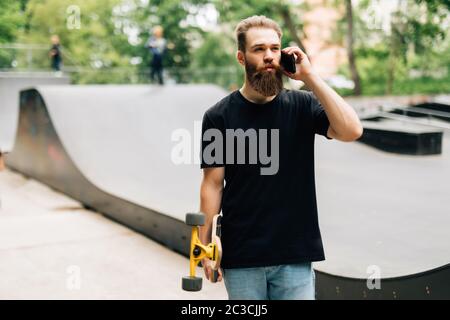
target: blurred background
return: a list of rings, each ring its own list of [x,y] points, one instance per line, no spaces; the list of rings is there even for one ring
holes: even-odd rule
[[[4,71],[45,71],[51,68],[49,56],[51,35],[59,35],[62,58],[62,71],[69,75],[73,84],[122,83],[132,84],[149,82],[149,66],[151,58],[146,43],[156,25],[163,26],[167,47],[163,62],[166,83],[213,83],[231,91],[242,82],[243,71],[235,59],[234,27],[241,19],[254,14],[266,15],[279,22],[283,30],[282,46],[297,45],[306,51],[320,75],[342,95],[399,95],[417,93],[435,94],[450,91],[450,76],[448,71],[450,63],[449,18],[450,0],[285,0],[281,1],[253,0],[244,1],[236,0],[100,0],[96,1],[78,0],[22,0],[18,1],[0,0],[0,68]]]

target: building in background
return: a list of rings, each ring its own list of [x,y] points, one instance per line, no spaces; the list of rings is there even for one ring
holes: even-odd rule
[[[320,76],[326,79],[336,75],[340,66],[347,63],[347,54],[345,46],[334,43],[332,37],[338,21],[343,16],[344,12],[329,4],[330,1],[322,0],[307,0],[306,2],[310,5],[311,9],[301,15],[304,22],[304,33],[306,37],[303,42],[311,62]]]

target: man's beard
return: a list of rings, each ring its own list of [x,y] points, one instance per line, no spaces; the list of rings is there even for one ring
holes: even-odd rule
[[[282,72],[279,68],[275,68],[275,72],[271,72],[263,70],[258,72],[256,66],[249,63],[245,59],[245,64],[246,76],[252,88],[259,93],[267,97],[276,95],[283,89]]]

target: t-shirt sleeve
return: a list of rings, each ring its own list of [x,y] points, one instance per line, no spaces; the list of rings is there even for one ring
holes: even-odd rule
[[[312,115],[313,129],[314,133],[321,135],[325,137],[330,140],[333,138],[327,136],[327,132],[330,124],[328,117],[325,111],[320,102],[317,98],[312,92],[308,92],[309,98],[310,107]]]
[[[225,158],[224,151],[224,128],[219,124],[222,122],[217,119],[213,120],[213,116],[206,112],[205,113],[202,121],[201,150],[200,158],[201,160],[200,168],[223,167]],[[222,141],[216,140],[215,136],[219,134],[222,136]]]

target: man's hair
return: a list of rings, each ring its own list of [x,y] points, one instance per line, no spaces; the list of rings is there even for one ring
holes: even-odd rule
[[[282,35],[282,31],[278,24],[273,20],[264,16],[260,16],[254,15],[243,20],[238,24],[235,30],[238,47],[238,50],[245,52],[246,44],[246,35],[247,31],[251,28],[267,28],[272,29],[276,31],[281,40]]]

